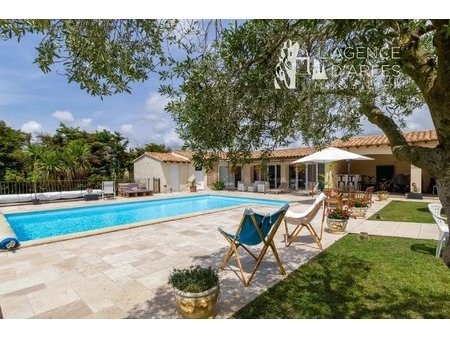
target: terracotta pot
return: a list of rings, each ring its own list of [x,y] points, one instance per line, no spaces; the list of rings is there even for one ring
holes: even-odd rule
[[[175,298],[178,312],[180,317],[186,319],[205,319],[214,318],[216,310],[216,306],[219,294],[219,286],[216,286],[208,290],[200,293],[191,293],[183,292],[175,288],[174,289]]]
[[[365,207],[353,207],[352,210],[352,216],[356,218],[365,218],[367,211],[367,206]]]
[[[348,221],[348,219],[331,219],[327,217],[327,223],[328,231],[332,233],[345,233]]]
[[[388,199],[389,193],[386,191],[382,191],[377,193],[378,199],[379,201],[383,201]]]
[[[197,187],[195,186],[190,186],[190,192],[197,192]]]

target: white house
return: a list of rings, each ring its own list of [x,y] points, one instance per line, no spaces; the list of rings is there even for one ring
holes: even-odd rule
[[[239,181],[248,186],[254,182],[263,180],[269,183],[270,188],[278,187],[282,183],[288,183],[292,189],[302,189],[307,188],[315,184],[325,172],[324,164],[309,164],[302,166],[291,164],[295,160],[315,152],[315,148],[301,147],[288,149],[277,149],[272,151],[265,166],[261,165],[261,153],[257,151],[253,153],[251,163],[232,165],[224,153],[214,168],[206,173],[202,168],[195,168],[192,159],[193,153],[188,151],[173,151],[169,153],[146,153],[134,161],[134,174],[136,179],[156,177],[161,179],[161,191],[179,191],[188,189],[188,182],[195,178],[199,189],[210,187],[215,181],[219,181],[236,186]],[[397,160],[392,153],[386,135],[373,135],[351,138],[346,141],[338,140],[332,143],[333,146],[371,157],[375,161],[352,161],[351,166],[351,173],[361,178],[361,186],[374,185],[379,187],[380,183],[396,179],[406,188],[415,183],[419,191],[428,192],[433,192],[433,179],[429,173],[407,162]],[[435,130],[425,130],[405,133],[406,140],[410,143],[426,147],[436,147],[438,142]],[[347,174],[347,164],[341,161],[337,163],[335,174]]]
[[[191,160],[192,156],[185,156],[192,153],[179,151],[177,152],[174,151],[169,153],[147,152],[134,160],[134,179],[137,180],[141,179],[160,178],[160,184],[161,192],[179,191],[188,190],[189,181],[196,180],[198,189],[203,189],[207,186],[206,175],[202,168],[194,167]]]

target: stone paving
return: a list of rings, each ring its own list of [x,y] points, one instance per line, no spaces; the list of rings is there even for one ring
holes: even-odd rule
[[[0,302],[5,318],[176,318],[172,289],[167,284],[168,275],[173,267],[182,268],[195,264],[208,265],[218,268],[228,247],[226,242],[217,230],[218,225],[233,233],[243,211],[243,207],[213,213],[92,236],[19,249],[15,252],[0,252]],[[266,289],[284,278],[279,272],[273,255],[269,252],[250,286],[245,288],[238,276],[235,261],[231,260],[231,266],[220,272],[221,291],[217,318],[227,318]],[[350,219],[348,228],[351,233],[364,231],[374,234],[423,238],[436,238],[437,230],[433,231],[433,225],[424,224],[380,222]],[[283,242],[284,230],[281,226],[274,240],[288,274],[320,252],[306,233],[286,249]],[[291,208],[298,212],[306,210],[312,198],[289,195],[266,195],[246,193],[223,192],[235,196],[267,198],[300,202]],[[86,202],[69,202],[35,206],[17,207],[22,210],[46,209],[82,205]],[[326,248],[343,236],[324,232],[323,244]],[[376,202],[369,210],[369,216],[385,206],[386,202]],[[254,261],[250,256],[243,254],[243,262],[248,271]],[[275,208],[256,206],[256,211],[269,212]],[[3,213],[17,211],[16,207],[0,208]],[[317,229],[320,224],[320,215],[312,223]],[[97,203],[115,203],[110,201]]]

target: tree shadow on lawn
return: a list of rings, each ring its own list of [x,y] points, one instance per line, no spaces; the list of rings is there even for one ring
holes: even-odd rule
[[[417,252],[423,254],[435,256],[436,252],[436,246],[427,245],[422,243],[420,244],[412,244],[410,247],[412,251]]]
[[[235,314],[236,318],[439,318],[449,316],[449,310],[442,310],[450,305],[450,297],[445,290],[429,290],[420,286],[412,287],[395,287],[392,281],[383,285],[384,280],[374,279],[369,279],[373,263],[350,256],[332,254],[325,251],[310,263],[296,271],[282,282],[265,292],[251,303]]]

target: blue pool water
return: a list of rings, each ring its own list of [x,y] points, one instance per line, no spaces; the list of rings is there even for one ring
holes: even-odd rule
[[[109,205],[81,207],[44,211],[10,214],[5,216],[20,242],[86,231],[156,219],[181,215],[196,212],[242,205],[248,203],[262,205],[281,206],[287,202],[259,199],[250,199],[209,195],[198,195],[200,196],[187,197],[113,204]]]

